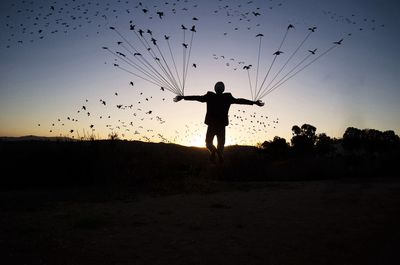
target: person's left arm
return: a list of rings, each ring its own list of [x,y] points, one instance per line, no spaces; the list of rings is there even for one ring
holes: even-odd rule
[[[264,104],[261,100],[253,101],[241,98],[233,98],[232,100],[232,104],[250,105],[254,105],[254,104],[258,106],[263,106]]]

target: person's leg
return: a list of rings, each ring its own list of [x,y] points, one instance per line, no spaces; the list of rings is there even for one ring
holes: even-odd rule
[[[216,134],[218,143],[217,147],[217,151],[218,157],[220,162],[223,163],[223,153],[225,142],[225,126],[218,128],[218,130]]]
[[[215,160],[215,156],[217,149],[213,144],[213,140],[216,133],[215,134],[215,130],[212,126],[208,126],[206,136],[206,141],[205,139],[207,149],[210,151],[210,159],[213,163]]]

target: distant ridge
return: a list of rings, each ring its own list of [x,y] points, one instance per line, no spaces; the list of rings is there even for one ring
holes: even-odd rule
[[[0,141],[75,141],[77,140],[67,137],[50,137],[42,136],[28,135],[26,136],[14,137],[10,137],[4,136],[0,137]]]

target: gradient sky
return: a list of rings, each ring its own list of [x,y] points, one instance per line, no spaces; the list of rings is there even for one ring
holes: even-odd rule
[[[265,107],[233,105],[229,114],[232,121],[227,133],[227,144],[253,144],[271,139],[276,135],[290,139],[292,126],[307,123],[317,126],[317,133],[325,133],[332,137],[341,137],[348,126],[384,130],[393,130],[400,135],[400,88],[399,17],[400,5],[398,1],[358,0],[349,1],[307,0],[200,1],[188,0],[141,1],[121,0],[81,0],[55,1],[39,0],[13,1],[5,0],[0,3],[1,38],[0,47],[0,136],[18,136],[29,135],[82,137],[93,133],[96,137],[105,138],[112,131],[117,132],[121,138],[147,140],[158,142],[164,139],[186,145],[203,145],[206,127],[204,123],[205,105],[197,102],[172,102],[174,94],[114,67],[115,58],[101,47],[105,46],[116,51],[121,50],[116,43],[122,39],[109,26],[114,26],[124,35],[131,37],[134,46],[139,47],[129,30],[129,21],[133,21],[137,28],[151,29],[161,48],[167,53],[167,47],[163,39],[164,34],[171,36],[170,42],[180,71],[182,70],[182,23],[190,28],[194,23],[197,29],[192,46],[185,95],[205,94],[218,81],[224,81],[227,91],[236,97],[251,98],[247,73],[237,62],[242,61],[253,66],[250,71],[253,87],[256,79],[259,39],[254,36],[263,33],[260,57],[259,82],[265,76],[289,24],[293,24],[296,29],[290,30],[281,49],[284,53],[278,56],[268,76],[267,83],[282,66],[306,35],[309,27],[316,26],[318,30],[310,36],[285,69],[289,70],[311,50],[317,48],[317,56],[332,46],[334,42],[344,38],[342,43],[264,98]],[[156,11],[163,11],[165,16],[160,20]],[[119,109],[117,105],[131,106],[133,108]],[[107,101],[107,107],[101,104],[100,99]],[[91,116],[81,109],[86,106]],[[256,16],[251,12],[258,12],[261,16]],[[143,7],[149,10],[145,15]]]

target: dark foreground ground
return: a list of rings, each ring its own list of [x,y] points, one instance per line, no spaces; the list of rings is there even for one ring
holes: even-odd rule
[[[369,155],[365,156],[350,155],[330,157],[294,157],[276,160],[250,147],[227,148],[225,165],[219,166],[209,165],[206,150],[171,145],[128,142],[90,142],[82,143],[48,142],[0,143],[1,164],[0,209],[0,264],[228,264],[400,264],[400,179],[397,171],[396,156]]]
[[[300,182],[240,183],[226,183],[211,180],[202,184],[203,188],[209,184],[209,192],[182,193],[173,195],[141,194],[118,190],[104,190],[84,188],[75,188],[60,190],[33,190],[1,192],[0,247],[2,264],[400,264],[399,250],[400,242],[400,181],[391,179],[369,180],[362,183],[358,180],[332,180]]]

